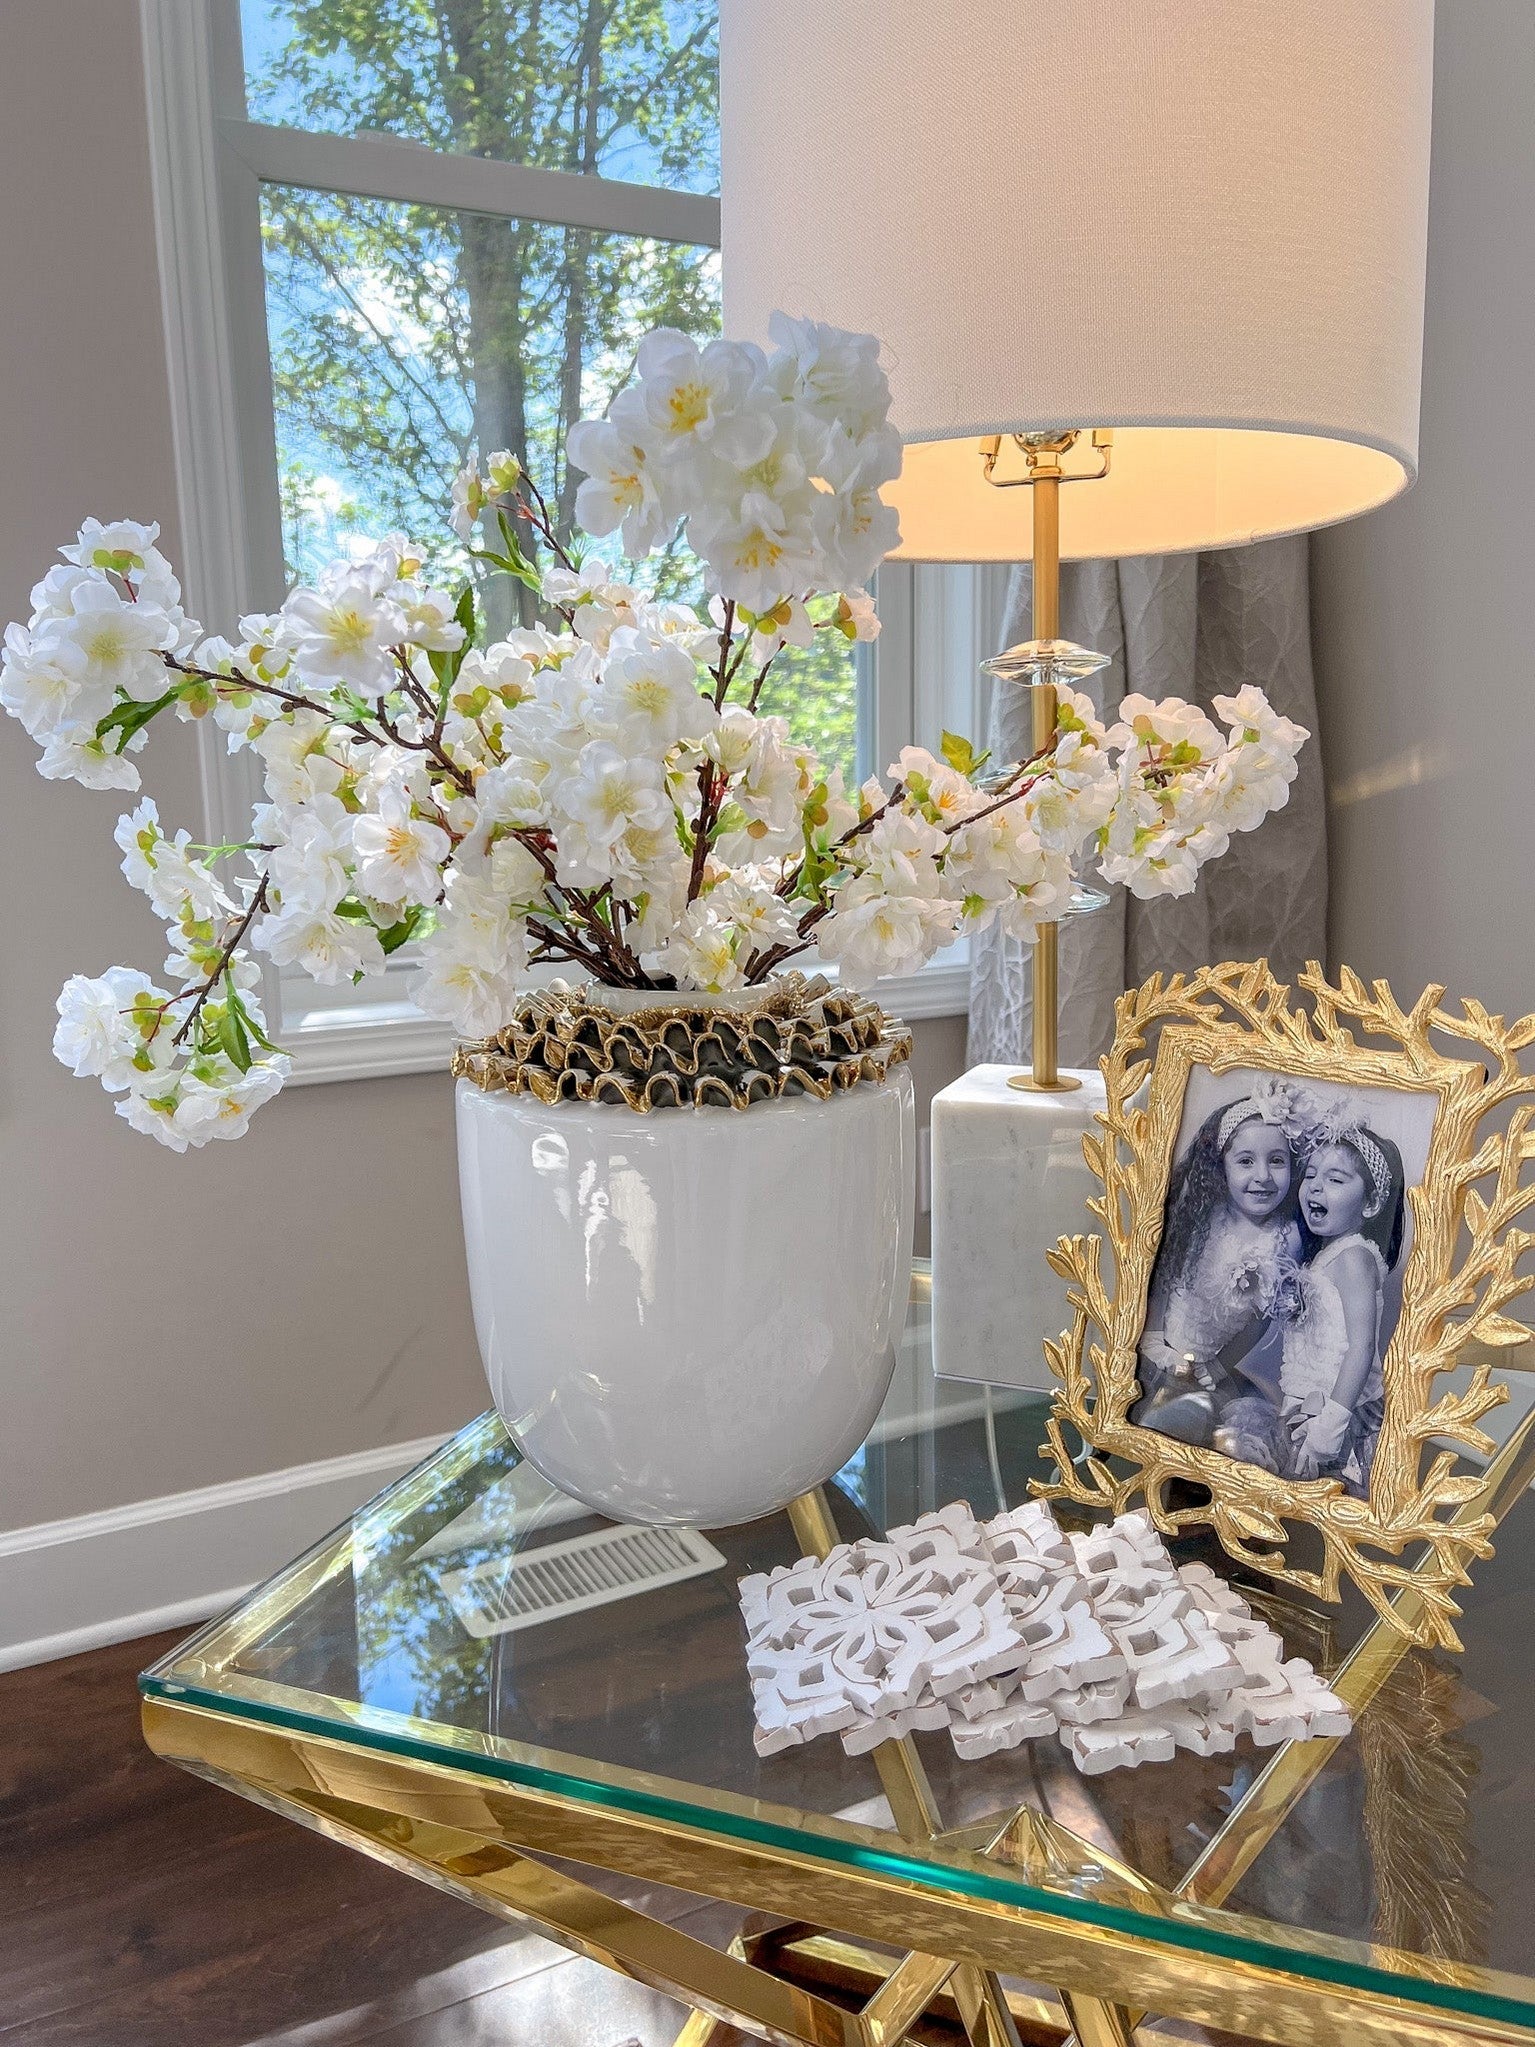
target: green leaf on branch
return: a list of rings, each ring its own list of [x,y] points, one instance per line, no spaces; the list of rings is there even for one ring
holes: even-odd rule
[[[255,1021],[242,1001],[239,1005],[241,1021],[246,1032],[263,1050],[278,1054],[282,1049],[272,1041]]]
[[[807,836],[803,858],[796,874],[792,894],[796,897],[819,903],[823,898],[826,886],[838,871],[839,863],[830,852],[819,847]]]
[[[946,763],[958,773],[967,778],[972,777],[990,757],[990,752],[976,753],[970,739],[944,729],[941,739],[941,754]]]
[[[439,686],[439,704],[445,706],[465,658],[473,644],[476,627],[473,585],[466,584],[460,594],[454,613],[455,620],[463,630],[464,638],[460,647],[452,651],[428,650],[428,663]]]
[[[227,1000],[218,1015],[217,1030],[218,1042],[235,1067],[242,1073],[248,1072],[252,1064],[252,1053],[245,1027],[241,1005],[231,979],[226,975]]]
[[[386,956],[392,954],[418,934],[424,921],[433,914],[424,906],[414,904],[397,923],[378,932],[381,947]]]
[[[119,736],[113,751],[120,755],[132,737],[143,728],[162,710],[179,699],[182,694],[182,686],[178,684],[157,699],[143,702],[128,700],[121,701],[99,721],[96,727],[96,737],[105,742],[115,731]]]
[[[542,578],[537,566],[524,552],[513,527],[504,510],[498,508],[497,519],[503,542],[505,570],[521,581],[536,594],[541,594]]]

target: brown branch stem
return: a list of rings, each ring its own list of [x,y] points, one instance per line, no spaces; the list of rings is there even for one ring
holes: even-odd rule
[[[267,907],[269,872],[263,872],[258,885],[231,935],[222,948],[217,962],[198,991],[192,1005],[172,1038],[172,1046],[181,1045],[216,986],[226,972],[234,955],[258,912]]]

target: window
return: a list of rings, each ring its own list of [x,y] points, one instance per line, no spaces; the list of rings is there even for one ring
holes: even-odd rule
[[[350,546],[402,528],[428,546],[450,581],[470,571],[444,518],[450,482],[468,449],[514,448],[568,515],[575,491],[562,459],[568,425],[600,411],[629,374],[638,337],[663,322],[702,336],[719,329],[715,0],[349,0],[144,0],[152,142],[189,600],[211,622],[275,606],[289,583]],[[874,651],[819,636],[815,650],[777,666],[768,707],[854,777],[884,766],[911,737],[934,745],[944,724],[972,731],[982,713],[974,665],[994,645],[1002,598],[996,571],[888,569],[880,575],[885,632]],[[421,1069],[445,1062],[449,1036],[404,999],[403,970],[341,997],[296,975],[267,990],[301,1079]],[[232,835],[253,793],[245,761],[224,759],[208,741],[210,838]],[[964,964],[957,947],[895,998],[908,1016],[963,1008]],[[645,566],[671,593],[697,594],[696,565],[680,547]],[[498,578],[483,593],[493,623],[509,624],[525,594]]]

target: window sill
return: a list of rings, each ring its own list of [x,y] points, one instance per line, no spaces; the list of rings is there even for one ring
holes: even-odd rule
[[[294,1060],[290,1086],[447,1071],[456,1037],[448,1025],[422,1015],[408,1000],[311,1011],[300,1023],[283,1031],[282,1043]],[[909,1023],[964,1014],[968,1007],[969,967],[964,958],[943,957],[912,976],[889,978],[871,991],[888,1011]]]

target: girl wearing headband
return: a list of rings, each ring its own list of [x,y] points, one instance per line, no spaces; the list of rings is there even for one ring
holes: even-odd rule
[[[1141,1425],[1200,1445],[1212,1443],[1223,1409],[1245,1389],[1236,1369],[1265,1327],[1287,1275],[1293,1275],[1302,1245],[1296,1222],[1297,1140],[1311,1106],[1293,1082],[1265,1075],[1241,1099],[1211,1113],[1172,1175],[1163,1241],[1153,1276],[1146,1326],[1138,1348],[1143,1398],[1130,1418]],[[1248,1459],[1279,1468],[1284,1446],[1275,1418],[1273,1445],[1249,1447]]]
[[[1398,1146],[1370,1129],[1357,1105],[1344,1100],[1306,1132],[1299,1195],[1300,1217],[1310,1255],[1299,1276],[1299,1300],[1285,1328],[1281,1374],[1282,1414],[1291,1439],[1290,1467],[1296,1477],[1337,1476],[1350,1494],[1365,1499],[1385,1405],[1379,1337],[1386,1277],[1400,1256],[1404,1229],[1405,1174]]]

